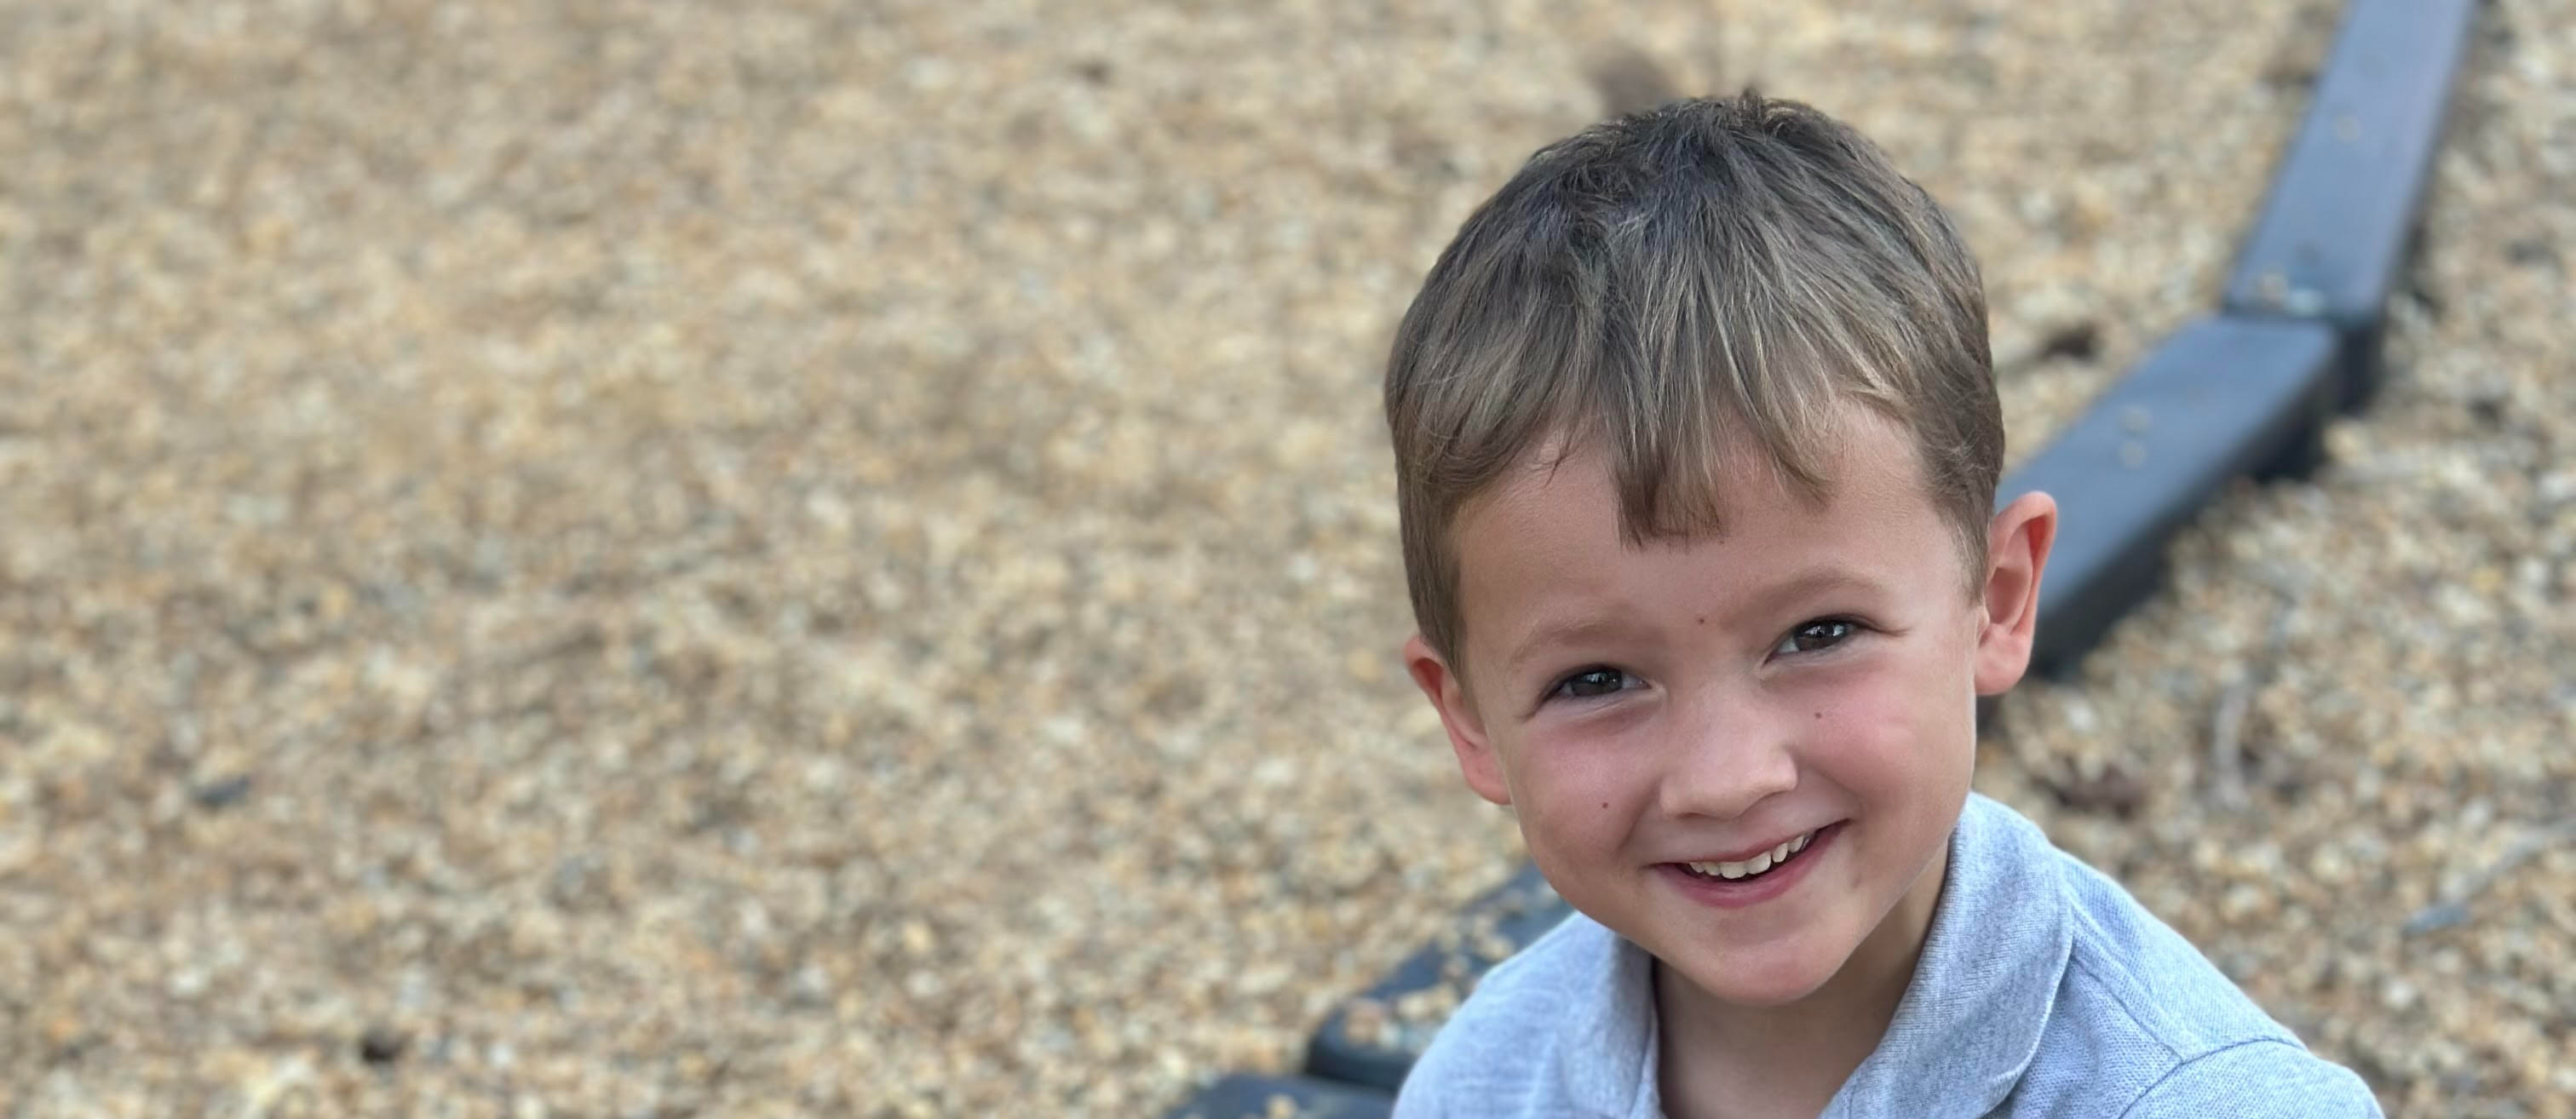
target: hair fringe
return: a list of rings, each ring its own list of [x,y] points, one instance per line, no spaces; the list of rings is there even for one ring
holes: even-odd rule
[[[1465,504],[1549,441],[1606,452],[1632,543],[1718,532],[1725,516],[1723,471],[1730,448],[1748,448],[1792,491],[1821,501],[1833,485],[1825,466],[1844,408],[1862,406],[1911,434],[1933,497],[1977,572],[2005,446],[1976,262],[1940,208],[1863,136],[1811,107],[1749,91],[1737,97],[1687,100],[1606,122],[1545,147],[1468,219],[1434,266],[1398,330],[1384,380],[1410,596],[1425,639],[1454,662],[1464,645],[1450,528]]]

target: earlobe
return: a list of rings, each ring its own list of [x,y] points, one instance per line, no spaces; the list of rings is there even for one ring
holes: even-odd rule
[[[1975,668],[1975,690],[1982,695],[2002,694],[2019,681],[2028,666],[2036,628],[2041,580],[2054,539],[2058,513],[2052,497],[2044,492],[2031,492],[2016,498],[1994,517],[1989,529],[1988,568],[1985,578]]]
[[[1463,681],[1418,633],[1406,642],[1402,652],[1408,672],[1438,713],[1467,784],[1482,797],[1498,805],[1509,805],[1511,796],[1500,763],[1485,732],[1483,722],[1465,693]]]

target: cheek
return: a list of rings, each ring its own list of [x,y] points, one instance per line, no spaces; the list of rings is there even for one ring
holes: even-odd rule
[[[1619,761],[1626,754],[1614,743],[1573,739],[1527,741],[1517,744],[1513,776],[1516,803],[1525,823],[1537,823],[1553,834],[1595,838],[1624,831],[1649,783]]]
[[[1953,769],[1963,773],[1973,758],[1973,704],[1960,671],[1938,672],[1938,665],[1890,660],[1847,680],[1829,694],[1816,696],[1811,707],[1812,735],[1806,757],[1834,782],[1863,795],[1901,795],[1910,788],[1949,785]]]

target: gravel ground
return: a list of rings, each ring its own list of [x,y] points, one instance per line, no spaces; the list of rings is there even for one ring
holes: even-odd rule
[[[0,508],[0,1115],[1149,1115],[1224,1067],[1287,1068],[1310,1026],[1512,865],[1510,823],[1466,794],[1391,654],[1406,625],[1375,379],[1392,320],[1455,223],[1531,149],[1595,117],[1647,60],[1689,88],[1758,83],[1854,119],[1955,208],[1988,266],[2013,437],[2026,451],[2163,330],[2207,303],[2323,51],[2332,5],[1934,3],[1161,7],[1107,2],[1050,22],[1034,4],[282,3],[143,6],[20,0],[0,14]],[[2186,546],[2181,581],[2074,684],[2016,698],[1986,780],[2130,880],[2330,1052],[2361,1062],[2396,1102],[2460,1093],[2497,1114],[2566,1113],[2570,990],[2569,848],[2538,844],[2569,803],[2568,610],[2576,505],[2563,292],[2567,183],[2569,9],[2501,2],[2474,120],[2442,171],[2426,309],[2399,331],[2409,367],[2316,484],[2233,497]],[[2142,798],[2129,820],[2057,806],[2050,788]],[[2212,736],[2241,764],[2209,778]]]

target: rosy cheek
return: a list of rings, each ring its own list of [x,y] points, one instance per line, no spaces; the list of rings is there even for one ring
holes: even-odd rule
[[[1565,828],[1588,831],[1603,827],[1633,799],[1629,787],[1634,778],[1618,762],[1619,752],[1606,743],[1569,737],[1537,745],[1530,757],[1532,764],[1524,771],[1532,802],[1523,808],[1544,813],[1552,823]]]
[[[1921,702],[1887,677],[1862,677],[1843,680],[1830,694],[1810,697],[1811,714],[1808,724],[1811,756],[1834,756],[1876,753],[1917,733],[1912,721],[1921,713]]]
[[[1901,796],[1910,788],[1946,784],[1958,740],[1972,736],[1966,722],[1971,706],[1925,674],[1886,671],[1844,680],[1832,699],[1814,704],[1824,717],[1810,720],[1809,761],[1837,784],[1871,797]]]

